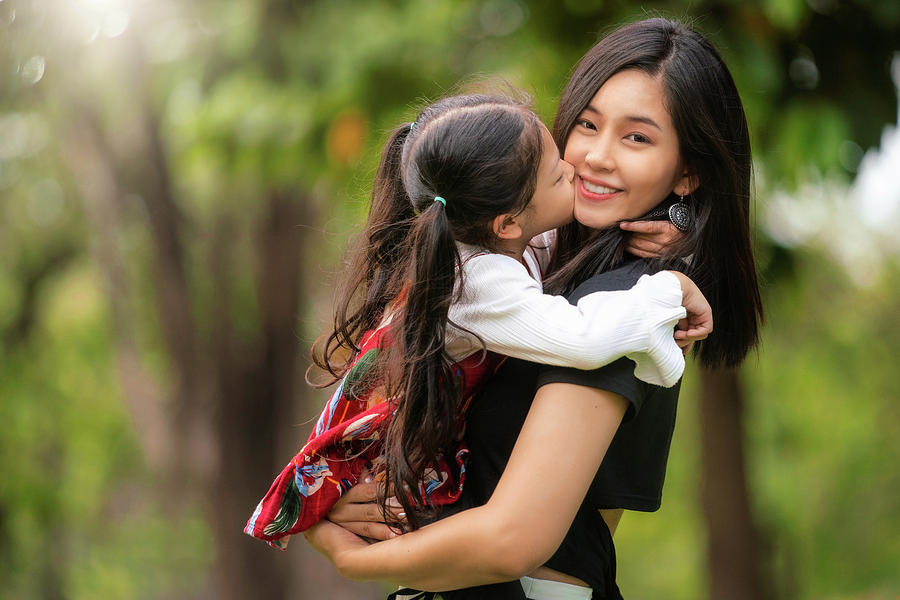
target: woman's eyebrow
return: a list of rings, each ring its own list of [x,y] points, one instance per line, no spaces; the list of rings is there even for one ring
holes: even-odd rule
[[[662,128],[651,118],[645,116],[633,115],[629,115],[625,117],[625,120],[632,122],[637,122],[646,124],[656,128],[662,132]]]
[[[641,115],[626,115],[624,118],[625,121],[643,123],[651,126],[661,131],[662,131],[662,128],[656,121],[649,117]],[[591,105],[585,106],[584,112],[589,112],[602,117],[602,113],[595,107]]]

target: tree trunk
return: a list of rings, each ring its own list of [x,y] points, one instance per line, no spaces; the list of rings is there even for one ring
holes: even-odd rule
[[[709,597],[714,600],[761,600],[767,597],[762,575],[759,538],[753,521],[747,484],[743,446],[743,396],[738,369],[702,369],[700,397],[701,417],[701,494],[707,526],[707,541]]]
[[[221,461],[216,483],[210,489],[209,507],[214,513],[221,585],[216,597],[240,599],[256,597],[283,598],[288,578],[288,556],[242,534],[241,529],[277,472],[290,457],[278,455],[278,431],[288,424],[278,421],[298,399],[295,386],[298,343],[296,333],[300,304],[301,259],[303,247],[303,230],[296,225],[305,221],[300,200],[280,191],[271,191],[259,235],[258,290],[261,330],[258,337],[248,347],[233,336],[225,299],[229,295],[227,249],[233,227],[225,223],[217,228],[213,245],[213,274],[218,300],[211,351],[216,363],[218,412],[217,425]]]

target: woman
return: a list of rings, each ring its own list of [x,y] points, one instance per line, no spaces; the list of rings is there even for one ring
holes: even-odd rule
[[[508,362],[504,381],[494,379],[466,420],[473,459],[467,484],[470,504],[486,503],[395,539],[369,546],[342,528],[324,522],[307,537],[349,578],[395,580],[420,590],[446,590],[522,578],[522,583],[504,590],[531,598],[555,597],[590,598],[618,598],[611,535],[622,509],[654,510],[658,507],[676,400],[659,388],[637,384],[620,362],[588,373],[553,367],[542,369],[531,407],[516,409],[518,392],[510,388],[503,399],[495,394],[502,384],[534,383],[530,367]],[[750,149],[744,112],[732,78],[717,52],[697,32],[663,19],[651,19],[622,27],[599,42],[580,62],[565,89],[553,128],[554,138],[576,172],[576,224],[561,229],[549,286],[570,293],[570,302],[591,291],[625,285],[639,273],[662,268],[661,262],[624,259],[618,221],[665,212],[689,229],[667,252],[668,257],[690,256],[685,272],[698,283],[714,310],[715,332],[696,349],[704,366],[738,365],[757,342],[762,310],[749,238]],[[512,423],[527,411],[527,417],[495,489]],[[496,588],[483,597],[502,597]]]

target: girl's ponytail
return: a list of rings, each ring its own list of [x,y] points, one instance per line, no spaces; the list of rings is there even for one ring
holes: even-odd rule
[[[386,437],[385,467],[386,477],[394,490],[408,490],[397,494],[412,527],[418,527],[416,513],[425,503],[420,491],[421,478],[429,465],[436,465],[446,449],[453,448],[458,441],[459,393],[455,386],[450,360],[444,348],[449,309],[453,301],[460,258],[444,199],[437,197],[418,217],[409,237],[411,250],[408,288],[396,332],[402,361],[394,372],[399,379],[387,378],[399,384],[388,393],[400,399]]]
[[[362,333],[377,326],[389,302],[399,294],[404,281],[398,275],[407,263],[409,256],[408,234],[415,215],[413,207],[404,187],[401,175],[403,148],[412,130],[412,123],[405,123],[395,129],[385,145],[372,187],[370,208],[365,227],[352,248],[346,269],[347,278],[342,284],[335,307],[334,328],[322,345],[318,339],[312,350],[313,365],[331,374],[331,380],[315,386],[324,387],[333,383],[344,375],[359,348],[357,343]]]

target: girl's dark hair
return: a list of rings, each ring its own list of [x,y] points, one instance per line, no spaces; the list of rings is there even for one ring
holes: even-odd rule
[[[749,232],[749,210],[751,179],[751,153],[746,118],[736,86],[720,55],[705,38],[685,25],[656,17],[620,27],[597,43],[578,63],[564,90],[551,132],[562,153],[575,122],[600,88],[614,74],[631,68],[661,79],[664,91],[664,101],[679,138],[681,158],[700,184],[687,200],[692,214],[693,227],[669,253],[671,257],[692,256],[688,265],[676,266],[695,281],[709,301],[714,313],[714,333],[695,347],[704,366],[737,366],[757,343],[763,312]],[[551,277],[546,287],[558,293],[567,292],[586,278],[621,261],[624,235],[617,226],[599,232],[574,222],[560,230],[557,250],[550,265]],[[663,262],[672,267],[674,258]]]
[[[449,308],[461,291],[459,241],[491,251],[498,241],[491,228],[495,216],[523,211],[533,195],[542,151],[540,121],[523,101],[505,96],[469,94],[448,97],[426,107],[413,122],[397,127],[386,144],[374,183],[369,216],[359,242],[351,256],[348,281],[336,307],[334,329],[323,346],[314,349],[314,361],[337,379],[347,372],[362,333],[378,326],[387,312],[392,312],[391,336],[395,344],[378,355],[376,372],[384,379],[385,396],[397,404],[386,436],[384,453],[386,478],[406,510],[411,526],[417,526],[416,509],[425,505],[419,487],[427,468],[448,452],[453,453],[459,440],[460,383],[451,368],[453,362],[444,349]]]

